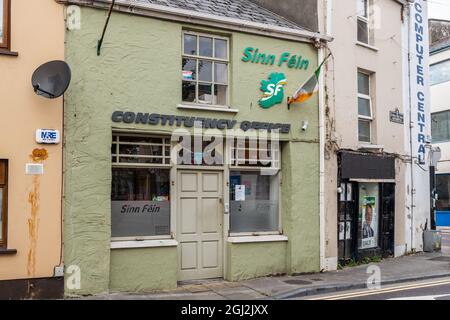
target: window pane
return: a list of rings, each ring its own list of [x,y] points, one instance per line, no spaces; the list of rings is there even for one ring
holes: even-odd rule
[[[370,95],[370,76],[366,74],[359,72],[358,73],[358,93],[368,95]]]
[[[450,81],[450,60],[447,60],[430,66],[430,81],[431,85],[434,85],[445,82]]]
[[[3,225],[2,221],[3,217],[3,189],[4,188],[0,187],[0,243],[3,239]]]
[[[368,17],[367,6],[367,0],[357,0],[357,15],[365,17]]]
[[[216,63],[214,64],[215,68],[215,77],[214,81],[219,83],[226,84],[227,84],[228,80],[228,71],[227,64],[221,63]]]
[[[359,141],[364,142],[371,142],[370,137],[370,125],[371,125],[370,121],[359,120],[358,128],[359,140]]]
[[[185,54],[196,55],[197,53],[197,37],[198,36],[185,34],[184,37],[184,52]]]
[[[450,185],[450,175],[446,174],[444,175],[440,174],[436,174],[436,192],[438,196],[438,201],[437,199],[436,206],[438,211],[450,211],[450,199],[449,195]]]
[[[359,249],[373,248],[378,246],[378,219],[379,207],[378,209],[379,200],[378,183],[359,183],[359,204],[358,239],[358,245]]]
[[[215,39],[215,57],[218,58],[223,59],[227,59],[227,41],[225,40],[219,39]]]
[[[208,37],[202,37],[200,36],[199,48],[200,54],[201,56],[212,57],[213,47],[213,39]]]
[[[198,60],[192,59],[182,59],[182,76],[183,80],[195,80],[196,78],[196,61]]]
[[[439,142],[450,141],[450,111],[445,111],[447,112],[443,112],[435,113],[431,115],[432,135],[432,141],[435,142]]]
[[[203,60],[199,60],[198,73],[199,71],[199,80],[201,81],[205,81],[212,82],[212,62],[207,61]]]
[[[371,117],[370,102],[370,100],[368,99],[362,98],[358,98],[358,113],[360,116],[364,116]]]
[[[358,41],[364,43],[368,44],[369,42],[368,23],[365,21],[358,19],[357,25],[357,35]]]
[[[205,84],[199,83],[198,89],[199,91],[198,96],[199,102],[210,103],[212,103],[212,85],[210,84]]]
[[[227,105],[227,86],[225,85],[215,85],[214,88],[214,99],[213,104],[220,105]]]
[[[112,202],[111,206],[112,210],[112,237],[126,237],[145,236],[170,235],[170,170],[166,169],[161,169],[113,168],[112,173],[112,185],[111,198]]]
[[[278,209],[279,201],[278,196],[279,190],[278,175],[262,175],[258,172],[239,172],[230,172],[230,228],[231,232],[247,232],[278,231],[279,223]]]
[[[195,102],[195,95],[196,97],[195,90],[196,86],[195,82],[189,82],[183,81],[182,84],[182,100],[186,102]]]

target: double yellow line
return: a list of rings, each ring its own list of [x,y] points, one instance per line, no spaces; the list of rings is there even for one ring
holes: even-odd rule
[[[355,292],[350,293],[346,293],[334,295],[318,297],[313,297],[305,300],[336,300],[349,299],[358,297],[362,297],[366,296],[383,294],[396,292],[409,290],[416,289],[431,287],[443,285],[450,284],[450,278],[446,278],[448,279],[443,280],[428,282],[423,282],[419,283],[393,287],[382,289],[372,289],[374,290],[367,289]]]

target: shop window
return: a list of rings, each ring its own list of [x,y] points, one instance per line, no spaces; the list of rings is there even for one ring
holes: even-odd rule
[[[189,32],[183,32],[182,78],[182,102],[204,105],[228,106],[229,71],[229,42],[228,38]]]
[[[4,49],[8,50],[9,49],[10,37],[10,0],[0,0],[0,49]]]
[[[358,72],[358,140],[361,142],[372,143],[372,128],[373,116],[370,81],[371,83],[371,75],[363,72]]]
[[[169,140],[164,137],[114,135],[112,144],[113,158],[111,200],[111,213],[112,238],[116,240],[128,240],[152,238],[170,237],[170,147]]]
[[[359,194],[358,239],[358,249],[369,249],[378,247],[379,225],[378,227],[379,215],[379,183],[359,183]]]
[[[231,171],[230,176],[230,233],[237,233],[272,232],[279,232],[279,182],[278,174],[272,175],[264,175],[259,171]]]
[[[436,202],[436,207],[437,211],[450,211],[450,198],[449,194],[450,188],[450,174],[440,174],[436,175],[436,191],[438,198]]]
[[[357,38],[358,42],[363,42],[361,43],[369,44],[370,36],[369,12],[369,0],[357,0]]]
[[[431,123],[432,139],[433,143],[445,142],[450,141],[450,110],[440,112],[432,113],[431,118]]]
[[[6,247],[7,235],[7,164],[6,160],[0,160],[0,247]]]

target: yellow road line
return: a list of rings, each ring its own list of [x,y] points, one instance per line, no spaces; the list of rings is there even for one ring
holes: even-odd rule
[[[378,289],[367,291],[370,289],[362,290],[357,292],[340,294],[322,297],[311,298],[305,300],[336,300],[373,295],[395,292],[428,287],[450,284],[450,279],[442,280],[430,282],[413,284],[401,286],[382,289]]]

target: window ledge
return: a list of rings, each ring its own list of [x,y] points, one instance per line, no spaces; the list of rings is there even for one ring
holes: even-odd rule
[[[0,248],[0,255],[13,255],[17,254],[17,250],[15,249],[10,249]]]
[[[358,149],[375,150],[384,149],[384,146],[382,145],[378,145],[367,143],[359,143],[358,145]]]
[[[379,50],[378,48],[368,44],[361,42],[358,41],[357,43],[356,41],[356,45],[369,49],[373,51],[378,52]]]
[[[163,239],[161,240],[154,240],[132,241],[112,241],[110,245],[111,250],[112,249],[118,249],[139,248],[163,247],[170,247],[177,246],[178,244],[177,240],[171,239]]]
[[[227,241],[227,242],[232,243],[246,243],[267,242],[284,242],[288,241],[288,237],[283,235],[264,235],[260,236],[255,236],[229,237]]]
[[[237,113],[240,111],[237,109],[235,109],[217,106],[211,105],[196,105],[182,104],[178,104],[177,107],[179,109],[184,109],[195,110],[206,111],[204,110],[210,111],[214,111],[230,113]]]
[[[17,57],[19,55],[18,52],[14,52],[6,49],[0,49],[0,55],[3,55]]]

